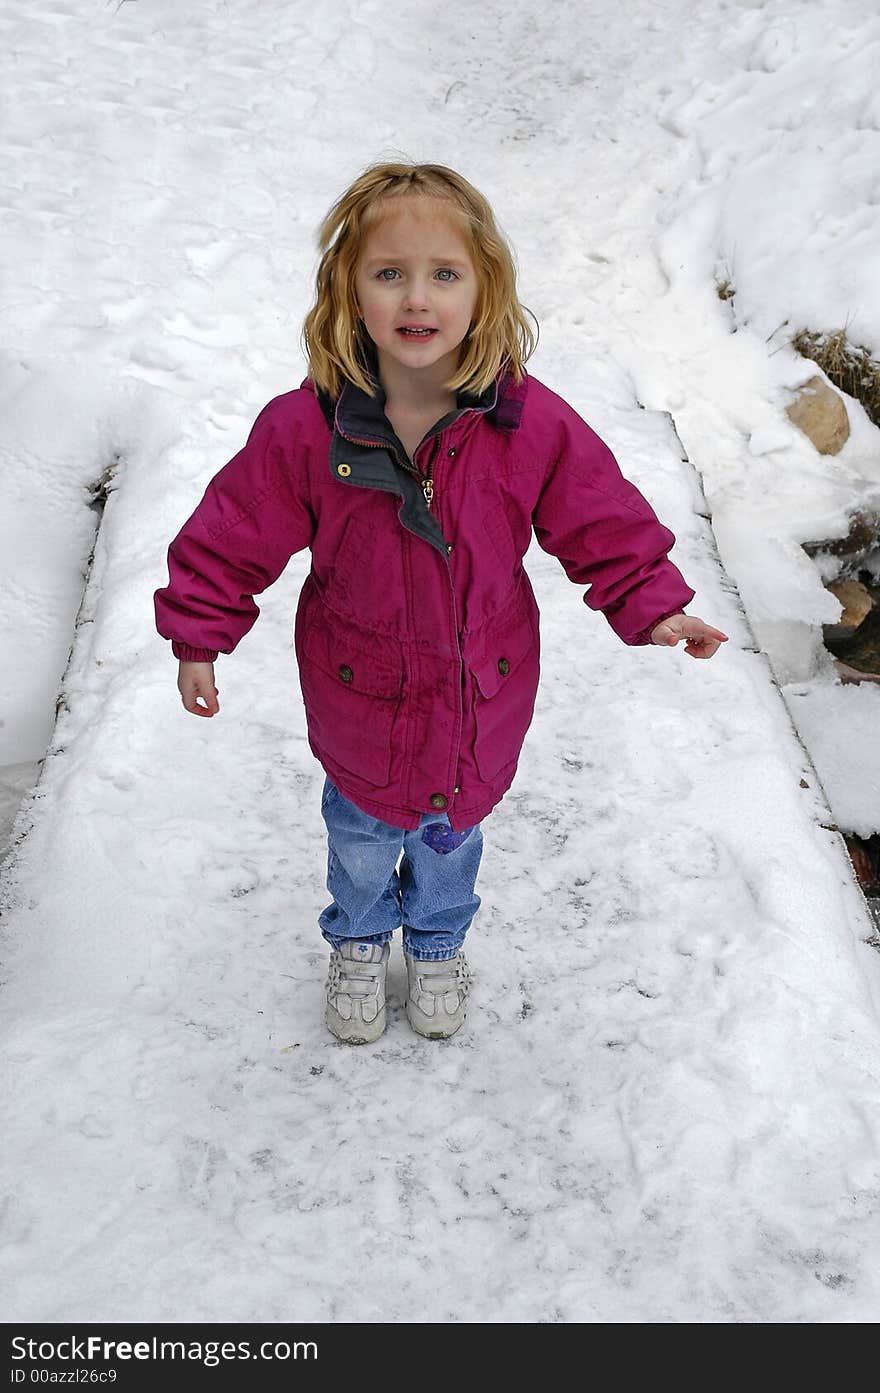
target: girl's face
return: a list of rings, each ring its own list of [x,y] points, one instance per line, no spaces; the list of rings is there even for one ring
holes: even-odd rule
[[[364,241],[354,283],[360,316],[378,352],[380,378],[384,386],[421,384],[436,388],[456,372],[460,359],[460,346],[470,327],[478,296],[478,279],[467,240],[441,200],[421,195],[406,195],[391,199]]]

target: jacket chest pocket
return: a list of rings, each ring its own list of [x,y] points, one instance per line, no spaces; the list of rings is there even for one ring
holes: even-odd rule
[[[474,756],[481,778],[490,782],[518,758],[524,738],[532,720],[540,673],[538,621],[529,614],[524,614],[517,626],[494,636],[483,645],[480,653],[468,659],[468,667],[472,675],[475,729]]]
[[[401,539],[402,528],[397,515],[398,496],[385,493],[375,493],[372,497],[357,497],[360,509],[350,517],[325,579],[326,592],[332,599],[334,609],[356,627],[362,624],[368,629],[397,633],[407,631],[406,599],[407,589],[404,575]],[[369,490],[352,490],[357,495],[368,495]]]
[[[358,777],[380,788],[389,783],[392,748],[392,731],[400,705],[403,683],[402,667],[390,657],[364,647],[365,635],[347,633],[347,628],[329,629],[313,623],[305,632],[300,661],[300,676],[310,735],[314,744],[342,767]]]

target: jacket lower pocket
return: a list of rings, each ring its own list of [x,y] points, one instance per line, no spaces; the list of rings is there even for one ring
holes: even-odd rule
[[[307,630],[300,658],[300,676],[310,737],[313,744],[342,768],[376,787],[384,787],[389,783],[392,752],[392,735],[402,696],[402,672],[399,667],[360,646],[351,638],[316,627]]]
[[[494,636],[479,655],[468,659],[472,677],[475,727],[474,756],[481,778],[490,782],[517,760],[533,716],[540,671],[537,622],[528,616],[515,629]]]

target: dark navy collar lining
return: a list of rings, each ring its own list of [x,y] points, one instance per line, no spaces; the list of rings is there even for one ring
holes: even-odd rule
[[[380,383],[374,378],[375,392],[372,396],[350,382],[346,382],[335,407],[334,426],[344,438],[363,443],[367,441],[389,447],[402,454],[405,460],[409,458],[384,410],[386,395]],[[467,410],[474,410],[482,413],[491,411],[497,402],[498,384],[492,383],[480,397],[459,391],[454,409],[436,421],[422,439],[440,432]]]
[[[337,429],[345,438],[360,441],[373,441],[377,444],[402,448],[384,411],[385,393],[373,372],[374,395],[368,394],[347,380],[337,400],[319,388],[315,391],[330,430]],[[516,382],[511,373],[502,373],[481,395],[458,392],[455,410],[437,422],[428,434],[433,434],[448,425],[465,411],[472,410],[485,415],[501,430],[516,430],[519,426],[527,388],[527,376]]]

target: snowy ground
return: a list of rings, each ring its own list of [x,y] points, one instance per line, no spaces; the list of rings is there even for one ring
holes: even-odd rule
[[[0,1272],[7,1320],[873,1321],[880,1296],[880,966],[864,904],[831,819],[877,818],[880,789],[844,780],[830,812],[780,696],[833,719],[842,699],[818,636],[838,612],[799,543],[845,533],[847,513],[880,495],[878,434],[852,406],[853,437],[836,461],[819,458],[783,415],[791,388],[815,371],[792,354],[778,328],[854,326],[855,337],[879,347],[877,20],[850,0],[657,0],[466,4],[253,0],[52,0],[28,12],[1,0],[9,154],[0,396],[4,405],[0,760],[23,787],[48,742],[94,531],[89,490],[119,457],[49,757],[17,831],[30,831],[5,866],[4,1147],[0,1185]],[[266,400],[302,378],[298,336],[315,263],[314,230],[325,208],[365,162],[393,152],[455,164],[489,195],[519,252],[523,296],[542,323],[534,370],[590,419],[678,537],[675,558],[699,595],[691,608],[732,636],[709,665],[670,651],[624,649],[542,552],[531,567],[544,613],[544,676],[539,709],[514,789],[488,822],[482,912],[469,942],[476,994],[467,1030],[441,1046],[414,1038],[403,1019],[398,959],[388,1034],[371,1050],[341,1047],[323,1028],[321,774],[307,750],[291,649],[292,612],[307,560],[296,558],[240,651],[217,666],[224,713],[210,724],[181,713],[169,651],[152,631],[151,604],[168,541]],[[813,718],[810,747],[819,766],[835,739]],[[880,692],[856,693],[871,744]],[[730,277],[737,295],[719,301],[714,280]]]

